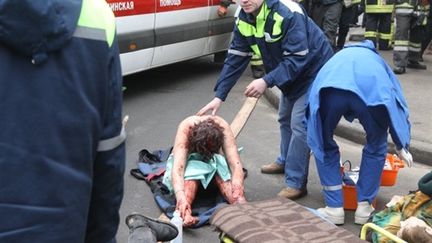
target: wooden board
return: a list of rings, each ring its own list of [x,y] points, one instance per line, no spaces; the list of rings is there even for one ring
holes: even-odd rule
[[[259,98],[247,97],[243,105],[238,112],[230,125],[231,128],[235,137],[237,138],[250,116],[256,105]]]

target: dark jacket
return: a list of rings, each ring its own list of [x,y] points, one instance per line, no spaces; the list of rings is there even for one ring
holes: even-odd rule
[[[114,240],[119,219],[118,212],[123,192],[124,148],[121,118],[122,86],[118,47],[115,38],[115,18],[104,0],[48,0],[44,1],[24,0],[2,0],[0,4],[0,201],[0,242],[106,242]]]
[[[256,20],[241,10],[234,30],[234,36],[223,69],[215,87],[216,97],[225,100],[229,91],[234,85],[247,66],[253,53],[261,56],[267,73],[263,78],[270,87],[277,85],[288,98],[298,98],[306,92],[320,68],[333,54],[332,49],[319,27],[308,17],[297,3],[287,0],[265,0]],[[263,26],[257,29],[256,26]]]

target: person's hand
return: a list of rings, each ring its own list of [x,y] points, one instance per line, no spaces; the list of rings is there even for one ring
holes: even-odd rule
[[[185,194],[182,192],[180,192],[176,194],[176,210],[178,210],[180,214],[180,217],[184,219],[186,215],[190,214],[191,210],[189,203],[187,202]]]
[[[245,92],[243,93],[248,97],[253,97],[258,98],[263,94],[267,87],[267,83],[263,80],[265,79],[259,78],[261,79],[256,79],[251,82],[246,88]]]
[[[216,114],[219,109],[221,105],[222,101],[220,98],[216,97],[206,105],[196,113],[196,115],[201,116],[205,114],[209,111],[213,111],[211,113],[212,115],[216,115]]]
[[[176,202],[177,200],[176,206],[176,210],[180,211],[180,216],[183,220],[183,226],[188,227],[195,225],[200,220],[196,217],[193,217],[192,214],[191,205],[187,202],[185,194],[182,192],[180,192],[176,194]]]
[[[234,204],[237,203],[242,203],[246,202],[246,200],[244,196],[244,186],[239,183],[233,183],[231,187],[232,191],[232,193],[234,200]]]
[[[193,216],[190,214],[186,216],[185,217],[183,221],[183,226],[186,227],[190,227],[198,223],[199,221],[199,219],[198,218]]]
[[[401,158],[403,160],[408,167],[412,167],[413,163],[413,159],[411,154],[407,149],[403,148],[401,150],[397,150],[397,153],[400,159]]]

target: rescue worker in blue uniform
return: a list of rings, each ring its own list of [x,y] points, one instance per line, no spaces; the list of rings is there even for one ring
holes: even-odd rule
[[[362,154],[359,178],[356,186],[358,206],[355,215],[355,224],[365,224],[373,210],[371,204],[378,193],[381,175],[384,165],[387,152],[387,145],[388,129],[399,155],[410,167],[412,163],[412,157],[408,150],[410,139],[410,123],[408,119],[408,108],[399,82],[392,70],[379,55],[372,41],[368,40],[358,44],[347,46],[336,54],[323,66],[312,85],[309,97],[309,104],[307,126],[307,141],[314,154],[318,171],[322,186],[326,207],[318,209],[318,212],[336,224],[344,224],[344,218],[340,156],[339,148],[333,138],[333,132],[343,115],[350,123],[355,117],[359,120],[366,132],[366,142]]]
[[[118,48],[115,33],[115,18],[105,0],[54,0],[44,1],[22,0],[3,0],[0,4],[0,129],[0,242],[16,242],[73,243],[84,242],[99,243],[114,242],[119,222],[119,208],[122,200],[125,151],[124,141],[125,135],[121,120],[122,104],[122,81]]]
[[[240,0],[239,3],[242,9],[237,20],[233,34],[234,36],[223,68],[215,87],[215,98],[202,108],[197,114],[201,115],[211,111],[215,115],[222,102],[226,99],[229,92],[246,68],[253,54],[261,56],[266,70],[266,75],[262,78],[253,80],[246,88],[245,95],[249,97],[260,97],[267,87],[277,86],[282,92],[279,108],[279,119],[281,134],[280,154],[276,161],[261,168],[263,173],[285,173],[285,179],[286,187],[280,192],[279,196],[294,199],[306,195],[306,189],[310,151],[306,142],[306,127],[304,123],[304,116],[306,109],[306,93],[319,70],[333,54],[333,50],[320,29],[305,13],[298,3],[288,0]]]

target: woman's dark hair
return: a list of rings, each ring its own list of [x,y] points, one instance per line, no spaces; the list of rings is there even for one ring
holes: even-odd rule
[[[214,154],[219,152],[219,151],[222,146],[224,137],[223,130],[225,130],[212,119],[208,119],[198,123],[191,128],[190,133],[188,139],[188,149],[190,153],[196,152],[203,156],[203,160],[206,161],[210,160]]]

